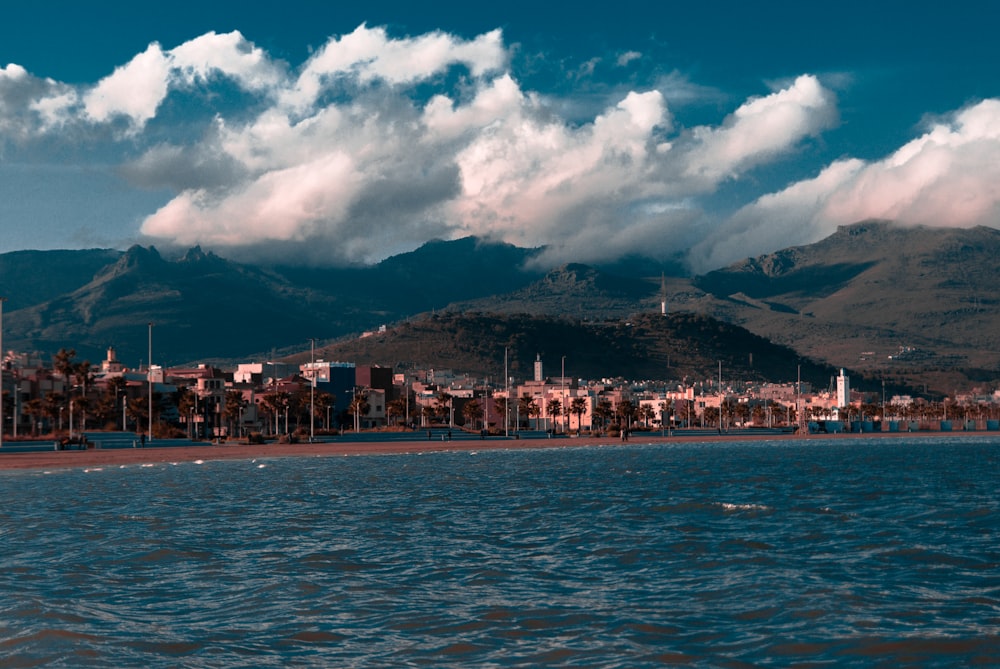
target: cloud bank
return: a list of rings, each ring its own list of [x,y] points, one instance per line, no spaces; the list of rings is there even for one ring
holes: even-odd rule
[[[334,264],[372,262],[432,239],[472,235],[547,249],[543,262],[602,261],[633,252],[658,257],[686,249],[697,272],[794,244],[816,241],[843,224],[871,217],[938,225],[997,225],[1000,185],[1000,101],[984,100],[929,124],[924,133],[882,160],[867,162],[846,157],[779,191],[758,196],[731,214],[716,214],[711,200],[724,185],[751,177],[755,169],[784,162],[838,123],[837,98],[816,76],[804,74],[742,102],[712,125],[680,127],[672,110],[671,85],[624,91],[591,118],[569,120],[559,115],[560,102],[522,86],[511,67],[511,50],[498,30],[467,39],[440,32],[399,38],[363,24],[350,34],[332,37],[297,68],[275,59],[237,33],[203,35],[169,50],[155,43],[91,86],[73,86],[35,76],[14,63],[0,69],[0,147],[58,142],[73,143],[78,151],[117,155],[122,176],[136,187],[167,190],[170,200],[139,223],[138,233],[155,244],[200,245],[232,257]],[[616,56],[620,69],[644,57],[637,51]]]

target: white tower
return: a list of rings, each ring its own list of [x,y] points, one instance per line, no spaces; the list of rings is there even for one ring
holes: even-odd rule
[[[540,354],[536,354],[536,360],[534,364],[534,381],[539,382],[544,380],[542,362],[540,359]]]
[[[849,380],[843,368],[841,368],[839,376],[837,378],[837,384],[836,397],[838,409],[846,407],[850,404],[850,387]]]

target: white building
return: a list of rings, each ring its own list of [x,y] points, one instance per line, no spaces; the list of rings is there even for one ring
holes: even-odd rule
[[[836,400],[838,408],[844,408],[849,406],[851,401],[849,377],[846,375],[845,370],[841,368],[840,373],[836,379]]]

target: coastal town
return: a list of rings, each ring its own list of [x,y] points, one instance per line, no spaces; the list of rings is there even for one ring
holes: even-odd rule
[[[958,394],[936,403],[913,397],[856,391],[843,370],[823,389],[805,382],[753,383],[725,379],[721,364],[716,377],[695,381],[647,381],[616,379],[580,379],[567,372],[567,359],[561,358],[551,365],[536,355],[531,378],[483,378],[444,369],[406,369],[313,359],[299,365],[281,361],[245,362],[227,370],[204,363],[188,367],[126,366],[111,346],[99,365],[77,359],[73,349],[62,349],[48,362],[36,355],[7,351],[2,358],[3,436],[6,440],[58,438],[71,442],[87,431],[130,432],[145,439],[312,441],[321,436],[370,434],[447,429],[449,438],[454,433],[513,437],[566,435],[625,436],[632,432],[765,429],[788,432],[887,432],[1000,430],[1000,390],[989,394]]]

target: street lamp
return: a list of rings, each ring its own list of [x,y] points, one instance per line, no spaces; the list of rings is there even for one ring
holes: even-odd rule
[[[315,422],[315,379],[316,375],[315,362],[315,338],[311,338],[310,379],[310,443],[314,442]]]
[[[152,426],[153,404],[153,385],[152,362],[152,334],[153,322],[148,322],[148,366],[147,372],[148,380],[148,424],[147,441],[152,442]]]
[[[504,428],[505,436],[509,437],[509,405],[510,383],[510,378],[508,372],[508,348],[505,347],[504,369],[505,375],[505,387],[504,410]]]
[[[565,363],[566,357],[564,354],[561,358],[561,373],[560,410],[564,417],[566,408],[565,405],[566,401],[565,392]],[[563,434],[566,432],[564,420],[560,420]]]
[[[5,297],[0,297],[0,449],[3,445],[3,405],[2,401],[3,373],[3,361],[4,357],[3,353],[2,336],[2,307],[7,298]]]

